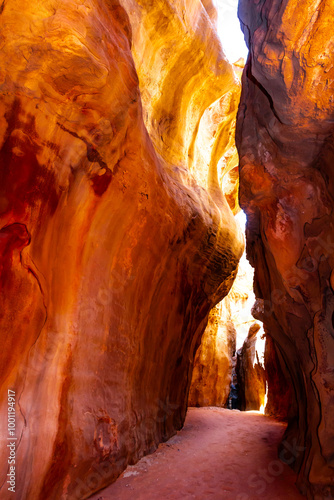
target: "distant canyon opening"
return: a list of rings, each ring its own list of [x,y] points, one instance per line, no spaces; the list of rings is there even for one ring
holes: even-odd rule
[[[268,383],[267,379],[270,368],[265,369],[265,334],[262,321],[256,320],[252,313],[253,306],[256,317],[256,300],[253,289],[254,270],[247,260],[245,251],[239,262],[237,275],[231,289],[226,297],[210,312],[208,325],[202,337],[200,346],[196,352],[188,401],[188,406],[217,406],[231,409],[265,411],[267,402]],[[237,14],[238,0],[221,0],[216,2],[212,8],[216,7],[215,26],[227,58],[233,67],[236,81],[240,84],[243,70],[248,55],[248,51]],[[236,120],[236,116],[231,122],[229,133],[233,139],[227,145],[222,136],[219,140],[225,147],[220,144],[220,150],[216,165],[219,187],[226,198],[246,240],[246,216],[239,206],[238,193],[239,174],[238,170],[239,160],[234,141]],[[212,143],[219,127],[219,122],[226,113],[226,108],[222,108],[222,102],[220,98],[204,112],[200,122],[197,137],[197,154],[203,158],[209,168],[212,152]],[[277,417],[286,419],[287,407],[284,413],[281,408]],[[270,408],[270,401],[266,411],[270,415],[279,408]],[[267,365],[270,365],[270,355],[267,351]]]

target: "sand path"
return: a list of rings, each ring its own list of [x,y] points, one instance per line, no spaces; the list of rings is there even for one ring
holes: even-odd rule
[[[210,500],[293,500],[304,499],[295,486],[296,477],[290,468],[278,459],[277,448],[285,429],[285,425],[255,412],[243,412],[214,408],[189,408],[184,428],[166,443],[160,445],[156,452],[143,458],[134,466],[129,466],[115,483],[90,498],[96,500],[179,500],[183,499]],[[299,450],[290,450],[287,444],[285,458],[292,461]]]

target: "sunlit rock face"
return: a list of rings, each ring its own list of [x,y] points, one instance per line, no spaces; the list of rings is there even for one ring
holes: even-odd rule
[[[215,29],[216,12],[212,1],[188,0],[181,2],[177,0],[120,0],[129,15],[133,33],[132,51],[139,79],[143,106],[143,113],[145,124],[158,154],[169,172],[182,178],[182,182],[193,183],[188,177],[191,171],[198,185],[208,191],[215,203],[225,211],[226,199],[222,196],[220,188],[224,177],[226,182],[234,168],[233,185],[227,199],[232,209],[236,202],[238,187],[238,177],[237,173],[238,159],[234,141],[236,114],[240,96],[240,82],[224,54]],[[217,169],[218,160],[222,161]]]
[[[240,97],[240,85],[237,80],[234,88],[233,87],[210,106],[204,112],[199,123],[194,149],[192,172],[198,184],[209,190],[211,196],[218,206],[224,206],[226,200],[234,215],[240,210],[238,200],[239,181],[238,164],[238,156],[235,144],[235,139],[234,135],[236,122],[236,114]]]
[[[243,411],[255,410],[259,411],[263,407],[264,409],[266,390],[266,376],[261,355],[262,353],[258,350],[257,345],[261,332],[259,323],[253,323],[249,330],[248,335],[242,347],[238,352],[237,373],[239,386],[240,408]]]
[[[278,2],[272,0],[251,2],[241,0],[240,14],[251,55],[247,62],[243,78],[243,88],[237,124],[237,141],[240,158],[240,202],[248,215],[247,236],[248,255],[255,269],[255,288],[258,299],[258,317],[264,321],[267,333],[271,336],[280,358],[292,381],[296,400],[294,413],[285,437],[295,448],[295,460],[288,457],[298,472],[298,483],[302,491],[308,491],[309,498],[326,498],[333,483],[334,471],[334,334],[333,330],[334,288],[333,271],[334,259],[333,200],[333,87],[334,71],[332,61],[332,3],[325,1],[298,3],[292,1]]]
[[[216,32],[207,11],[200,0],[186,0],[182,3],[178,0],[120,0],[129,15],[133,36],[132,51],[139,78],[144,112],[144,120],[157,152],[172,167],[192,167],[194,148],[200,119],[207,108],[224,94],[234,89],[236,81],[232,67],[226,59]],[[208,10],[212,10],[212,3],[208,1],[204,3]]]
[[[233,323],[231,320],[231,311],[229,307],[229,301],[226,299],[211,310],[208,324],[202,338],[201,344],[196,353],[188,402],[188,406],[217,406],[221,407],[225,406],[229,395],[232,370],[232,358],[235,353],[236,345],[236,331]]]
[[[216,28],[217,18],[217,12],[214,0],[201,0],[202,3],[204,7],[212,22],[215,26]]]
[[[186,97],[182,104],[175,102],[162,110],[156,104],[157,116],[165,116],[167,122],[155,125],[167,143],[164,151],[149,126],[158,157],[143,121],[139,84],[131,51],[131,27],[126,10],[116,1],[28,2],[8,0],[1,6],[0,140],[1,350],[1,498],[12,498],[7,489],[7,389],[16,390],[16,496],[30,500],[84,498],[114,480],[128,463],[133,463],[183,426],[194,354],[207,321],[209,310],[229,292],[244,243],[227,203],[218,206],[204,188],[198,186],[187,169],[186,147],[180,153],[179,144],[189,144],[189,136],[182,138],[182,125],[169,128],[170,110],[177,109],[177,119],[188,120],[189,107],[203,95],[204,104],[197,104],[201,110],[219,98],[218,89],[212,90],[212,78],[220,82],[226,69],[226,81],[233,85],[232,70],[223,58],[217,59],[218,46],[209,16],[200,2],[194,2],[187,18],[195,23],[186,62],[199,59],[207,68],[213,62],[212,77],[201,83],[201,92],[189,101],[185,88],[178,86],[177,98]],[[143,57],[151,61],[157,48],[153,42],[157,13],[151,18],[151,35],[143,31]],[[152,103],[161,92],[158,70],[152,77]],[[190,65],[186,76],[191,83],[198,78],[199,65]],[[166,91],[175,85],[176,65],[166,85]],[[183,39],[178,30],[179,19],[176,14],[173,40]],[[200,110],[189,121],[200,122]],[[158,39],[162,50],[169,37]],[[141,12],[143,1],[132,6]],[[170,20],[161,15],[168,30]],[[198,36],[203,49],[199,57]]]

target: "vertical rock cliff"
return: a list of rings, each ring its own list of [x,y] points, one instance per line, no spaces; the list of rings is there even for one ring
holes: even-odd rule
[[[294,390],[293,417],[291,416],[285,438],[292,448],[292,456],[282,453],[298,472],[298,484],[303,492],[308,492],[309,498],[324,499],[333,494],[334,462],[334,421],[333,416],[334,394],[334,293],[333,146],[333,37],[332,33],[333,13],[332,1],[320,0],[303,2],[264,0],[248,2],[241,0],[239,12],[250,51],[243,78],[243,87],[237,123],[237,142],[240,158],[240,202],[248,217],[246,237],[248,257],[255,268],[255,286],[258,316],[265,324],[266,332],[271,336],[284,368],[291,378]]]
[[[230,209],[215,180],[201,187],[191,174],[191,156],[201,118],[206,108],[234,88],[233,71],[224,57],[208,14],[200,1],[184,2],[181,13],[177,2],[124,2],[99,0],[30,2],[7,0],[0,6],[0,172],[1,396],[1,498],[11,498],[7,488],[8,458],[7,437],[7,390],[16,391],[16,496],[29,500],[82,499],[114,480],[127,465],[135,462],[182,426],[185,416],[193,356],[207,322],[209,311],[230,289],[243,248],[243,240]],[[133,24],[133,51],[139,75],[139,82],[131,50]],[[143,94],[144,114],[139,90]]]
[[[235,354],[236,342],[236,331],[233,323],[231,319],[231,313],[228,302],[223,301],[210,311],[208,324],[202,338],[201,344],[196,353],[193,370],[188,402],[188,406],[215,406],[224,407],[229,397],[232,368],[232,358]]]
[[[243,411],[255,410],[257,411],[264,407],[266,391],[266,378],[261,356],[257,349],[257,342],[261,334],[260,325],[257,323],[253,323],[249,329],[248,335],[242,347],[238,352],[237,369],[236,371],[238,378],[240,398],[240,409]]]

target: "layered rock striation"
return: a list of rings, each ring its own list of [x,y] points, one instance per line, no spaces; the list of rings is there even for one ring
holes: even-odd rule
[[[222,95],[221,81],[226,78],[226,91],[234,87],[233,72],[223,56],[210,19],[201,2],[186,2],[184,26],[173,2],[145,2],[119,4],[118,0],[24,2],[8,0],[1,5],[0,126],[0,173],[1,393],[1,498],[12,498],[8,489],[7,390],[16,392],[16,496],[30,500],[86,498],[116,478],[124,468],[152,450],[183,425],[194,354],[207,322],[209,311],[230,289],[243,248],[243,240],[225,198],[219,193],[219,204],[190,174],[187,156],[204,110]],[[128,16],[148,14],[133,30],[135,57],[140,78],[149,93],[144,99],[145,128],[138,78],[131,51],[132,29]],[[144,82],[137,54],[156,70]],[[163,104],[158,97],[176,88],[174,101]],[[206,80],[201,73],[202,65],[212,71]],[[164,66],[166,60],[175,58],[173,68]],[[179,51],[185,38],[188,51]],[[184,70],[181,63],[196,61]],[[186,35],[190,22],[195,28]],[[173,12],[168,18],[163,8]]]
[[[334,471],[334,423],[333,414],[334,392],[334,334],[333,330],[334,292],[333,268],[334,264],[333,198],[334,194],[333,173],[333,89],[334,73],[332,53],[333,39],[331,26],[333,19],[332,3],[325,0],[309,1],[302,4],[291,1],[281,2],[266,0],[247,2],[242,0],[238,9],[250,52],[243,78],[243,87],[237,123],[237,142],[240,159],[240,202],[248,217],[246,237],[248,257],[255,268],[255,286],[258,318],[264,321],[266,332],[271,336],[283,369],[292,381],[294,391],[290,417],[285,439],[293,447],[294,455],[285,457],[298,470],[298,486],[312,498],[324,498],[333,493]]]

